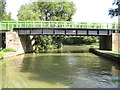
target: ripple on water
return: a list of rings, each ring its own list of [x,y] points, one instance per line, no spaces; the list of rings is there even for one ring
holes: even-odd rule
[[[116,68],[118,68],[115,63],[108,61],[110,60],[105,59],[90,53],[89,54],[86,48],[84,51],[84,48],[79,46],[74,47],[70,46],[66,46],[68,47],[64,47],[63,50],[62,50],[58,52],[57,49],[54,53],[54,51],[46,53],[36,53],[38,54],[33,53],[20,55],[4,59],[4,64],[2,65],[3,69],[3,71],[1,70],[3,73],[3,87],[26,88],[69,88],[67,87],[74,88],[89,88],[87,87],[96,88],[102,88],[100,87],[107,88],[113,88],[117,87],[118,83],[118,75],[119,70]]]

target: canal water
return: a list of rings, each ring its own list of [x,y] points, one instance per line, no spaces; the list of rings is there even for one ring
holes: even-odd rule
[[[88,47],[76,46],[64,46],[63,49],[59,50],[50,51],[48,52],[40,53],[34,54],[36,53],[30,53],[16,56],[5,59],[1,61],[0,62],[0,68],[3,70],[0,70],[1,75],[2,74],[0,78],[2,82],[0,82],[3,88],[117,88],[118,86],[119,77],[117,76],[120,76],[118,72],[119,72],[119,70],[117,64],[110,61],[101,57],[95,55],[88,52]]]

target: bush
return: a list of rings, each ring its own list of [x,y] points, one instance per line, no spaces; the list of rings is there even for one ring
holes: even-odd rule
[[[88,44],[88,45],[94,43],[95,43],[100,39],[98,37],[94,37],[90,36],[89,37],[85,36],[83,37],[69,37],[63,40],[63,44],[68,45],[75,45]]]
[[[40,37],[42,36],[37,36],[33,38],[35,38],[35,51],[38,52],[46,50],[55,49],[61,48],[62,46],[62,39],[63,41],[64,37],[59,37],[45,36]]]
[[[35,39],[35,51],[38,52],[41,50],[45,50],[52,49],[53,48],[52,44],[53,40],[51,36],[47,36],[39,37],[41,36],[36,36]]]

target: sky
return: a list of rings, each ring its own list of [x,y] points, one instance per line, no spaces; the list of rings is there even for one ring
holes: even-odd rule
[[[109,9],[115,7],[112,5],[113,1],[114,0],[73,0],[73,1],[75,4],[77,10],[74,16],[72,17],[74,22],[100,22],[104,23],[105,21],[105,23],[118,22],[118,18],[116,17],[111,19],[110,15],[109,17],[108,15],[108,11]],[[12,14],[12,18],[17,20],[17,12],[22,4],[29,3],[30,0],[6,0],[7,4],[6,10],[8,14],[10,11]]]

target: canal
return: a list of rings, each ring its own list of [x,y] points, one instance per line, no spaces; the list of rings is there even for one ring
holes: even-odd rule
[[[0,70],[1,75],[2,74],[0,78],[2,82],[0,82],[3,88],[117,88],[118,86],[119,77],[117,76],[120,76],[118,72],[120,71],[117,64],[110,61],[101,57],[100,57],[88,52],[88,47],[78,46],[64,46],[63,49],[59,50],[57,50],[41,53],[32,53],[24,54],[8,58],[0,61],[0,68],[3,70]]]

